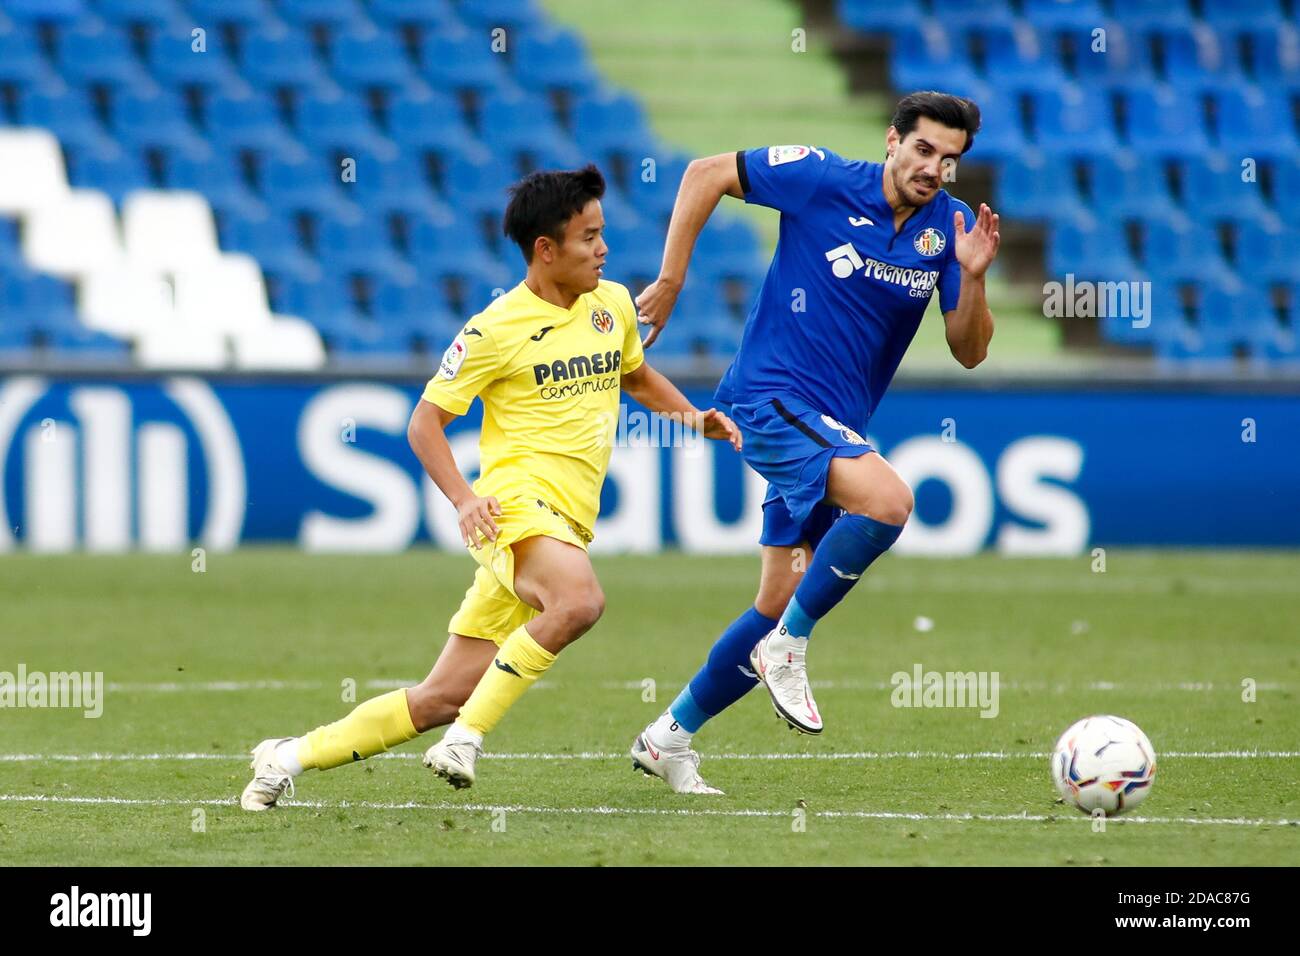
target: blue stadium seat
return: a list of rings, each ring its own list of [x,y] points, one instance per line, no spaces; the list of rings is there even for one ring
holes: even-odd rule
[[[355,205],[342,190],[342,180],[331,160],[316,156],[283,158],[268,153],[264,161],[260,191],[262,198],[280,212],[305,212],[315,216],[343,216],[355,210]]]
[[[992,98],[981,102],[981,127],[976,136],[971,155],[977,161],[1000,162],[1021,155],[1028,146],[1022,115],[1020,94],[999,88]]]
[[[344,192],[361,207],[380,214],[404,213],[409,216],[431,217],[446,213],[448,209],[438,198],[424,177],[419,158],[411,153],[384,151],[375,154],[364,149],[355,151],[356,169],[355,181],[343,183]]]
[[[295,139],[270,101],[258,93],[244,96],[215,95],[208,105],[206,113],[207,130],[215,146],[220,149],[248,149],[280,157],[301,152]]]
[[[66,24],[86,19],[90,12],[83,0],[6,0],[2,12],[17,22],[44,22]]]
[[[371,319],[360,319],[331,333],[329,340],[332,353],[340,360],[344,360],[348,363],[390,365],[409,361],[412,357],[411,334],[409,330],[399,327],[388,327]]]
[[[371,25],[364,12],[364,8],[354,0],[274,0],[275,12],[289,24],[297,24],[307,28],[322,28],[327,31],[353,31],[362,30]]]
[[[1163,65],[1165,78],[1175,86],[1192,89],[1210,80],[1222,81],[1240,79],[1242,75],[1241,65],[1233,43],[1224,41],[1211,30],[1202,26],[1192,27],[1164,27],[1150,30],[1147,36],[1156,40],[1163,52]]]
[[[1300,283],[1300,257],[1296,257],[1295,250],[1300,247],[1300,230],[1283,224],[1242,221],[1235,225],[1235,262],[1238,275],[1269,283]]]
[[[988,25],[978,25],[970,28],[969,34],[978,40],[983,50],[983,74],[989,84],[1003,90],[1035,91],[1058,88],[1065,80],[1064,71],[1049,38],[1042,38],[1024,23],[1009,24],[995,23]]]
[[[367,215],[359,216],[326,215],[320,218],[316,246],[317,256],[325,272],[338,274],[371,276],[377,281],[413,282],[417,273],[396,252],[389,241],[386,224],[377,217]]]
[[[473,26],[490,28],[501,27],[517,29],[536,26],[543,22],[543,14],[532,0],[471,0],[471,2],[461,2],[456,4],[456,12],[465,23]]]
[[[449,29],[428,33],[420,43],[420,73],[436,90],[470,90],[481,93],[498,88],[508,87],[513,84],[506,72],[503,56],[492,51],[490,37],[483,32],[464,29]]]
[[[851,29],[866,33],[892,33],[910,26],[925,16],[919,0],[843,0],[838,0],[837,9],[840,20]]]
[[[445,0],[372,0],[368,5],[368,13],[376,22],[389,26],[401,26],[412,25],[424,30],[451,28],[459,27],[460,23],[456,15]]]
[[[1052,155],[1091,157],[1113,154],[1121,149],[1116,133],[1110,94],[1102,88],[1067,84],[1055,89],[1036,92],[1030,97],[1036,143],[1045,152]]]
[[[1252,328],[1250,345],[1253,364],[1266,368],[1287,368],[1293,371],[1300,370],[1300,282],[1286,286],[1287,319],[1284,325],[1272,320],[1261,321]]]
[[[573,113],[573,138],[586,151],[600,153],[618,153],[639,158],[653,156],[658,152],[653,134],[640,101],[628,94],[609,89],[603,89],[598,92],[578,98]]]
[[[1256,87],[1218,89],[1213,96],[1216,117],[1215,126],[1217,138],[1220,145],[1260,159],[1277,159],[1300,154],[1300,146],[1291,105],[1285,97],[1275,92],[1262,90]]]
[[[1166,85],[1153,89],[1127,89],[1123,95],[1126,106],[1126,132],[1129,144],[1144,155],[1180,158],[1204,152],[1209,149],[1200,102],[1187,91]]]
[[[111,150],[114,145],[111,136],[99,121],[91,107],[89,99],[83,91],[66,87],[60,82],[57,86],[48,88],[34,86],[23,89],[19,99],[18,118],[21,123],[48,129],[57,136],[66,148],[97,150],[101,152]]]
[[[65,78],[76,84],[102,83],[112,86],[122,85],[140,88],[149,86],[151,81],[123,35],[114,27],[91,22],[62,33],[57,43],[58,65]]]
[[[760,252],[757,238],[753,230],[740,220],[715,214],[708,221],[697,239],[695,261],[696,267],[713,276],[732,273],[743,274],[752,270],[759,259]]]
[[[444,93],[403,91],[394,98],[389,107],[388,118],[388,133],[401,149],[420,152],[430,150],[441,153],[458,152],[477,143],[477,137],[465,121],[461,109],[453,97]]]
[[[395,146],[381,134],[364,103],[359,98],[340,91],[333,94],[311,93],[303,97],[297,108],[296,131],[303,144],[310,149],[337,150],[346,155],[352,155],[355,151],[366,150],[376,154],[395,151]]]
[[[175,0],[94,0],[95,11],[107,21],[121,23],[144,23],[159,26],[174,22],[181,10]]]
[[[362,318],[352,298],[349,281],[344,276],[317,272],[315,279],[305,281],[285,282],[281,294],[271,303],[277,312],[306,319],[325,335],[346,333]]]
[[[148,95],[125,91],[116,97],[113,104],[113,130],[125,148],[163,147],[193,151],[201,150],[204,142],[199,133],[186,117],[181,105],[171,93],[158,90]]]
[[[19,326],[29,331],[51,332],[59,329],[74,328],[80,324],[76,314],[74,289],[71,284],[51,276],[31,271],[20,263],[0,271],[0,326]]]
[[[1288,211],[1300,208],[1300,157],[1292,156],[1278,161],[1272,164],[1273,207],[1279,211]]]
[[[663,230],[643,224],[632,225],[607,217],[603,236],[609,249],[607,275],[639,275],[653,277],[657,275],[661,264],[664,235]],[[700,256],[693,259],[696,267],[704,265]]]
[[[598,86],[599,79],[588,62],[587,52],[580,38],[572,31],[560,28],[525,30],[514,37],[513,45],[508,48],[515,76],[528,89],[563,89],[575,93]]]
[[[21,84],[43,83],[50,84],[57,82],[55,75],[49,68],[41,54],[38,42],[27,28],[18,26],[9,30],[0,30],[0,81]]]
[[[109,150],[83,149],[65,149],[70,184],[74,187],[100,190],[106,193],[120,207],[126,195],[134,190],[155,188],[141,160],[133,154],[127,152],[114,145]]]
[[[572,142],[556,122],[546,101],[541,97],[518,92],[512,92],[507,94],[493,93],[484,100],[480,116],[479,129],[483,139],[492,149],[508,153],[527,152],[559,156],[574,152]]]
[[[414,85],[417,81],[417,75],[403,48],[390,32],[376,30],[360,34],[353,32],[342,33],[335,38],[331,48],[332,72],[341,83],[348,86],[394,89]]]
[[[6,362],[23,363],[35,361],[36,357],[32,341],[31,332],[27,327],[0,322],[0,359]]]
[[[982,85],[982,81],[975,72],[958,37],[952,35],[938,23],[930,19],[921,25],[905,28],[894,34],[890,62],[891,85],[896,89],[903,90],[927,89],[968,90]]]
[[[49,334],[47,345],[49,351],[57,354],[62,360],[79,361],[85,360],[116,365],[124,365],[130,361],[130,346],[127,341],[77,325],[57,328]]]
[[[1153,157],[1128,154],[1111,155],[1089,159],[1084,166],[1087,171],[1091,201],[1098,215],[1105,219],[1143,217],[1177,219],[1180,213],[1173,201],[1164,165]]]
[[[1181,175],[1183,204],[1188,214],[1202,220],[1264,221],[1274,219],[1275,215],[1264,201],[1263,188],[1257,177],[1255,181],[1243,181],[1243,170],[1237,157],[1213,152],[1201,157],[1193,157],[1181,162]]]
[[[1136,31],[1144,31],[1152,28],[1190,26],[1194,21],[1188,0],[1126,0],[1113,6],[1113,15],[1125,28]]]
[[[630,172],[630,180],[626,185],[625,192],[633,206],[642,212],[644,216],[651,219],[666,218],[671,212],[681,180],[691,157],[657,151],[649,157],[655,162],[653,167],[638,162]],[[654,179],[647,179],[652,174]]]
[[[257,87],[288,87],[296,89],[321,89],[333,85],[324,67],[319,61],[311,45],[303,34],[282,28],[277,30],[256,32],[249,35],[242,50],[242,74]]]
[[[1023,17],[1037,27],[1052,30],[1077,29],[1091,29],[1102,24],[1108,17],[1097,0],[1023,0]]]
[[[195,151],[181,150],[169,152],[166,157],[165,184],[169,189],[190,190],[203,194],[219,217],[235,220],[254,220],[269,216],[269,209],[246,184],[228,156],[214,151],[205,144]]]
[[[484,156],[458,154],[451,157],[447,165],[446,178],[446,188],[449,200],[454,207],[474,213],[491,212],[495,214],[504,211],[508,198],[505,190],[518,179],[513,165],[498,155],[489,153]]]
[[[439,276],[496,277],[502,265],[485,243],[483,236],[476,224],[459,219],[451,219],[445,215],[416,219],[410,237],[410,256],[419,273]]]
[[[441,292],[435,282],[426,277],[422,277],[413,282],[397,282],[387,281],[380,283],[374,295],[373,312],[376,320],[385,327],[420,336],[427,342],[434,342],[443,348],[460,331],[464,322],[448,310]]]
[[[1254,0],[1249,4],[1244,5],[1218,2],[1207,2],[1202,5],[1202,18],[1217,32],[1223,36],[1263,27],[1277,28],[1285,24],[1285,15],[1281,0]]]
[[[1020,218],[1032,221],[1067,221],[1082,225],[1091,222],[1093,218],[1084,203],[1075,179],[1073,163],[1061,161],[1045,162],[1041,155],[1029,155],[1009,160],[998,167],[996,183],[997,209],[1009,218]]]
[[[1294,89],[1300,85],[1300,32],[1293,24],[1282,22],[1254,26],[1241,30],[1247,39],[1249,71],[1257,83],[1280,83],[1284,86]]]
[[[210,30],[204,51],[196,51],[191,33],[193,26],[183,21],[160,32],[151,45],[149,59],[152,75],[164,86],[200,85],[209,88],[233,89],[241,83],[233,65],[224,52],[224,45],[215,30]]]
[[[210,41],[212,38],[210,24],[235,24],[245,29],[251,29],[259,27],[270,27],[277,23],[276,13],[272,5],[265,0],[184,0],[197,25],[208,27]]]
[[[1013,15],[1007,0],[941,0],[943,2],[934,4],[934,18],[941,22],[945,28],[960,31],[975,27],[986,27],[993,24],[1004,24],[1012,21]]]
[[[1122,225],[1114,222],[1104,222],[1088,227],[1066,222],[1053,224],[1046,250],[1046,264],[1048,273],[1058,279],[1072,273],[1078,280],[1134,281],[1141,272],[1141,267],[1129,252]]]
[[[1223,254],[1219,240],[1213,227],[1200,221],[1189,223],[1181,219],[1160,219],[1147,217],[1142,220],[1142,259],[1145,270],[1157,281],[1179,281],[1229,283],[1235,280],[1232,269]]]
[[[1084,87],[1145,86],[1156,82],[1149,46],[1139,34],[1108,24],[1105,28],[1104,36],[1095,36],[1092,29],[1071,30],[1064,33],[1064,44],[1076,78]]]

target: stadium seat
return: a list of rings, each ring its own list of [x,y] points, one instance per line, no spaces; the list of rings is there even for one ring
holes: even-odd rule
[[[1125,86],[1129,85],[1146,86],[1156,82],[1149,46],[1142,36],[1109,22],[1101,35],[1097,33],[1098,27],[1069,30],[1063,33],[1065,51],[1075,79],[1086,88]]]
[[[1248,51],[1248,66],[1253,79],[1259,84],[1270,83],[1280,84],[1284,88],[1296,89],[1300,84],[1300,32],[1294,24],[1284,22],[1257,24],[1239,31],[1246,36]]]
[[[179,151],[168,154],[164,176],[164,184],[168,189],[202,192],[217,215],[242,219],[257,218],[269,215],[268,207],[255,195],[242,178],[228,155],[215,152],[205,145],[195,152]]]
[[[1244,178],[1244,170],[1238,158],[1220,153],[1211,153],[1203,156],[1189,158],[1180,163],[1182,204],[1188,214],[1203,220],[1263,221],[1275,219],[1275,215],[1264,201],[1263,188],[1257,176],[1249,181]]]
[[[1216,91],[1212,96],[1215,107],[1215,126],[1218,143],[1223,148],[1230,148],[1260,159],[1277,159],[1300,154],[1300,144],[1291,105],[1285,97],[1275,92],[1266,92],[1256,87],[1232,87]]]
[[[1083,29],[1091,30],[1105,21],[1108,17],[1097,0],[1023,0],[1022,12],[1024,19],[1038,27],[1050,30]]]
[[[74,190],[58,201],[45,205],[28,213],[23,241],[24,257],[33,269],[62,277],[74,278],[104,269],[116,268],[122,261],[123,253],[114,206],[105,193],[94,190]]]
[[[146,88],[151,84],[149,77],[136,57],[126,39],[117,29],[97,21],[88,21],[60,34],[57,46],[58,67],[67,81],[80,85],[98,83],[114,86]]]
[[[136,190],[153,188],[153,183],[146,168],[137,154],[123,150],[114,145],[107,150],[85,149],[71,149],[67,150],[69,181],[74,188],[100,190],[115,204],[120,205],[128,194]]]
[[[654,136],[640,102],[633,96],[607,88],[579,98],[573,110],[573,138],[584,151],[601,154],[618,153],[638,159],[657,154]]]
[[[397,213],[409,217],[441,215],[447,210],[424,177],[419,157],[405,152],[386,150],[378,154],[372,154],[365,150],[357,150],[355,157],[355,181],[343,184],[344,193],[354,202],[371,212],[384,215]]]
[[[321,218],[317,243],[317,254],[325,271],[346,275],[360,274],[372,277],[376,281],[415,281],[415,272],[390,245],[385,224],[371,216],[344,216],[330,215]]]
[[[1147,156],[1182,158],[1207,151],[1209,147],[1200,102],[1190,91],[1165,85],[1154,89],[1127,89],[1122,95],[1126,105],[1126,133],[1128,142],[1134,149]]]
[[[304,35],[281,27],[275,30],[257,31],[250,34],[242,48],[241,69],[243,76],[257,88],[291,88],[298,91],[329,89],[333,84],[323,65],[317,58],[314,50]]]
[[[323,28],[328,31],[333,30],[359,31],[371,26],[363,11],[364,7],[353,0],[274,0],[274,7],[277,14],[288,23],[310,28]]]
[[[453,91],[468,90],[482,94],[497,88],[507,88],[513,85],[506,72],[502,56],[493,52],[491,37],[482,32],[459,28],[428,33],[420,43],[420,73],[436,90]]]
[[[205,25],[218,25],[233,24],[245,30],[274,27],[278,22],[274,6],[266,0],[186,0],[186,6],[198,24]]]
[[[282,158],[301,154],[297,142],[281,120],[274,106],[264,97],[256,93],[243,96],[216,95],[208,105],[206,116],[207,131],[215,148],[230,150],[251,150]]]
[[[216,260],[220,254],[210,206],[200,193],[181,191],[145,191],[132,194],[123,205],[122,222],[125,250],[133,265],[156,272],[174,272],[205,266]]]
[[[878,2],[874,0],[838,0],[837,10],[840,20],[849,28],[866,33],[893,33],[906,28],[923,18],[925,14],[919,0],[896,0],[892,2]]]
[[[360,319],[345,328],[341,328],[330,334],[331,350],[335,358],[351,365],[379,365],[386,366],[399,365],[412,361],[412,333],[404,328],[388,327],[372,320]]]
[[[472,3],[462,3],[457,6],[457,12],[467,25],[490,28],[503,27],[518,30],[523,28],[537,26],[543,22],[543,14],[532,0],[477,0]]]
[[[50,69],[41,54],[38,41],[25,26],[7,30],[0,29],[0,82],[19,84],[42,84],[51,85],[56,82],[56,76]]]
[[[2,11],[17,22],[43,22],[64,24],[86,19],[90,12],[84,0],[6,0]]]
[[[1001,90],[1027,91],[1031,92],[1058,88],[1065,80],[1065,73],[1048,37],[1044,43],[1033,29],[1023,22],[1013,24],[995,23],[987,25],[978,25],[970,28],[969,35],[975,38],[982,50],[984,80]]]
[[[37,331],[47,332],[57,328],[72,327],[78,324],[74,287],[69,283],[49,275],[33,272],[20,262],[0,269],[0,327],[20,327],[28,332]]]
[[[390,89],[411,86],[417,82],[417,75],[403,48],[390,32],[374,30],[361,34],[354,32],[343,33],[336,37],[331,48],[332,74],[344,85],[350,87],[377,87]]]
[[[278,316],[269,322],[234,332],[231,337],[235,367],[248,370],[269,369],[317,369],[326,363],[326,353],[320,336],[311,324],[300,318],[288,316]]]
[[[479,231],[463,221],[443,215],[435,217],[422,217],[416,220],[410,236],[410,258],[420,275],[492,275],[500,269],[496,257],[486,245]]]
[[[329,336],[350,329],[361,317],[351,296],[348,280],[342,276],[320,273],[313,281],[286,283],[281,299],[275,303],[277,312],[303,317],[323,334]]]
[[[404,150],[424,151],[431,150],[443,154],[460,151],[477,143],[477,137],[465,121],[460,107],[451,96],[440,92],[406,90],[397,95],[390,104],[388,116],[388,135]]]
[[[970,91],[982,86],[983,82],[975,72],[964,50],[945,28],[933,20],[926,20],[922,25],[908,27],[894,34],[890,62],[891,85],[899,90],[936,89],[959,91]]]
[[[187,118],[180,103],[169,93],[158,89],[145,94],[134,91],[124,91],[115,98],[113,106],[113,129],[120,143],[128,149],[140,149],[152,147],[176,149],[194,152],[201,150],[204,145],[199,133]]]
[[[0,129],[0,215],[25,214],[62,199],[68,194],[68,182],[62,153],[57,140],[48,131],[37,129]]]
[[[175,321],[175,312],[171,287],[159,274],[131,265],[124,264],[112,268],[102,269],[85,276],[80,284],[80,318],[86,327],[122,337],[135,337],[153,329],[168,327]]]
[[[130,347],[127,342],[108,334],[80,326],[69,326],[56,329],[49,334],[46,346],[51,360],[57,363],[81,363],[87,361],[97,364],[106,363],[116,366],[126,364],[130,357]]]
[[[111,136],[96,116],[84,91],[70,88],[57,79],[52,86],[35,85],[23,89],[19,101],[18,115],[23,124],[49,130],[63,143],[74,148],[105,152],[114,148]]]
[[[166,369],[218,370],[228,365],[228,350],[227,335],[215,329],[195,328],[176,323],[146,330],[135,340],[135,359],[143,368]]]
[[[440,343],[444,345],[457,334],[464,324],[464,320],[448,312],[435,280],[428,277],[421,277],[414,282],[382,282],[374,296],[373,310],[376,320],[386,327],[397,329],[419,336],[427,343]]]
[[[351,155],[358,150],[364,150],[377,154],[383,153],[396,154],[395,146],[381,134],[365,105],[359,98],[340,91],[332,95],[315,93],[304,96],[297,109],[296,132],[305,146],[318,151],[337,151],[346,156]]]
[[[1251,277],[1260,282],[1285,283],[1300,283],[1300,257],[1295,256],[1295,250],[1300,247],[1300,231],[1296,227],[1273,223],[1268,224],[1252,221],[1242,221],[1235,226],[1234,257],[1237,272],[1241,278]]]
[[[1229,37],[1234,34],[1266,25],[1276,29],[1286,22],[1281,0],[1255,0],[1247,5],[1207,2],[1202,5],[1202,16],[1207,24],[1220,36]]]
[[[514,42],[508,49],[515,78],[529,90],[560,89],[576,93],[599,86],[599,79],[589,63],[586,50],[580,38],[572,31],[560,28],[525,30],[514,37]]]
[[[1031,96],[1030,104],[1036,145],[1050,156],[1093,157],[1115,154],[1121,148],[1116,133],[1109,93],[1105,89],[1066,84],[1055,89],[1038,91]],[[976,144],[983,140],[982,130]]]
[[[201,85],[208,88],[232,89],[241,84],[233,65],[224,52],[224,45],[213,29],[206,40],[206,49],[194,50],[193,25],[182,21],[160,32],[151,45],[149,59],[150,72],[163,87],[174,88],[189,85]]]
[[[1009,160],[998,167],[996,181],[996,193],[999,210],[1009,217],[1017,217],[1033,221],[1068,221],[1083,225],[1092,221],[1093,217],[1084,203],[1078,188],[1073,163],[1060,158],[1048,162],[1038,154],[1027,154],[1021,158]]]
[[[1124,0],[1124,2],[1113,7],[1114,16],[1127,29],[1138,32],[1144,31],[1154,28],[1166,28],[1180,26],[1190,26],[1194,21],[1188,0]]]
[[[212,329],[231,332],[268,323],[271,317],[261,270],[257,262],[249,256],[236,253],[226,253],[214,259],[196,263],[177,273],[174,280],[176,323],[187,328]]]
[[[372,0],[368,5],[369,15],[378,23],[388,26],[406,27],[413,26],[425,31],[460,27],[460,22],[448,3],[443,0]]]
[[[1221,245],[1214,229],[1200,220],[1189,223],[1180,217],[1172,220],[1146,217],[1141,222],[1142,242],[1142,260],[1146,271],[1157,281],[1177,282],[1184,281],[1230,284],[1235,278],[1223,254]]]
[[[1072,274],[1078,279],[1113,281],[1133,281],[1142,270],[1128,250],[1122,223],[1106,222],[1084,227],[1074,223],[1052,223],[1047,250],[1046,264],[1049,274],[1057,278]]]

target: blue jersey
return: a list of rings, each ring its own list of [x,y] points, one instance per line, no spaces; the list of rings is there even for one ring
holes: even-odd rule
[[[942,311],[955,309],[960,291],[960,266],[955,257],[953,212],[962,210],[967,230],[976,222],[970,208],[941,189],[928,204],[917,209],[896,233],[883,190],[883,164],[845,159],[830,151],[808,146],[775,146],[739,152],[736,159],[745,201],[781,210],[779,242],[759,294],[749,314],[739,350],[718,387],[717,400],[734,405],[785,395],[800,399],[854,429],[864,430],[915,334],[936,285]]]

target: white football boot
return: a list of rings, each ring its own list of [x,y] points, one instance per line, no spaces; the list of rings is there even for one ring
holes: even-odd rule
[[[768,648],[769,641],[779,632],[775,629],[758,642],[750,655],[751,668],[768,690],[777,715],[788,723],[791,728],[805,734],[816,735],[823,731],[823,723],[812,694],[805,667],[805,657],[808,641],[796,639],[790,642],[797,648],[776,654]]]
[[[482,752],[482,748],[471,740],[449,740],[445,738],[431,747],[424,753],[423,762],[425,767],[433,770],[438,776],[446,779],[454,788],[459,789],[471,787],[475,781],[475,760]]]
[[[293,775],[280,765],[276,758],[276,748],[280,743],[294,738],[265,739],[253,751],[250,767],[254,772],[253,780],[245,787],[240,799],[240,805],[245,811],[258,812],[268,810],[283,796],[294,797]]]
[[[648,726],[635,740],[630,751],[634,769],[640,770],[648,776],[656,776],[664,780],[674,792],[685,794],[711,794],[722,795],[723,791],[710,786],[698,774],[700,755],[690,748],[669,750],[658,747],[651,741]]]

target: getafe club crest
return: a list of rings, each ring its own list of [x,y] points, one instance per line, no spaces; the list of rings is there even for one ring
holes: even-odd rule
[[[866,445],[867,443],[857,432],[828,415],[824,414],[820,417],[828,427],[839,430],[843,438],[851,444],[860,445]]]
[[[591,313],[591,320],[594,328],[598,331],[604,334],[610,333],[614,327],[614,319],[610,312],[602,308],[600,309],[593,309]]]
[[[942,232],[931,227],[924,230],[918,234],[914,240],[914,247],[919,254],[929,257],[934,256],[942,252],[946,244],[946,239]]]

